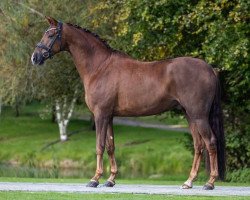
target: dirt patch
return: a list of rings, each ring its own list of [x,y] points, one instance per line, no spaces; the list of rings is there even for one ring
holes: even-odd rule
[[[147,139],[149,140],[136,140],[125,143],[123,146],[130,146],[142,144],[146,143],[152,140]]]

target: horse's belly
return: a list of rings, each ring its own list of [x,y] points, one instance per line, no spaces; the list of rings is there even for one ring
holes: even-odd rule
[[[132,100],[126,99],[116,106],[114,110],[114,115],[119,116],[144,116],[158,114],[163,112],[169,110],[174,107],[178,104],[172,97],[168,96],[167,96],[160,98],[153,98],[149,96],[145,99],[141,98],[135,99]]]

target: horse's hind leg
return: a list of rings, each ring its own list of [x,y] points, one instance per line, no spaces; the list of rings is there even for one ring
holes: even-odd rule
[[[217,151],[216,143],[216,139],[209,124],[208,119],[204,118],[200,119],[196,119],[192,121],[193,126],[195,127],[193,131],[191,127],[192,136],[196,135],[196,137],[200,139],[194,139],[194,144],[197,144],[197,141],[201,141],[201,137],[204,142],[206,146],[209,155],[210,163],[210,170],[211,170],[210,174],[210,178],[203,188],[203,189],[207,190],[211,190],[214,189],[214,183],[218,175]],[[201,144],[200,142],[198,146],[194,145],[195,147],[195,152],[198,154],[195,154],[194,159],[193,167],[192,168],[189,179],[185,183],[182,188],[187,188],[187,186],[192,186],[192,182],[195,177],[197,174],[199,164],[201,157]],[[201,135],[199,137],[197,135]]]
[[[197,177],[200,164],[203,150],[204,145],[201,137],[196,126],[196,124],[190,121],[189,120],[189,125],[191,133],[193,138],[194,148],[194,157],[191,171],[188,179],[182,186],[183,189],[187,189],[192,188],[193,184],[193,182],[196,178]]]
[[[111,120],[108,126],[106,141],[106,148],[109,158],[111,169],[110,168],[111,173],[110,177],[108,179],[104,185],[104,186],[109,187],[113,187],[115,184],[115,179],[117,172],[117,166],[115,158],[115,153],[114,155],[115,150],[114,139],[113,127],[112,120]]]
[[[218,171],[217,152],[217,144],[215,136],[209,124],[208,119],[199,119],[201,120],[196,120],[196,124],[199,132],[201,136],[204,141],[209,155],[210,165],[210,178],[203,188],[203,189],[207,190],[211,190],[214,189],[214,183],[216,179],[218,176]]]

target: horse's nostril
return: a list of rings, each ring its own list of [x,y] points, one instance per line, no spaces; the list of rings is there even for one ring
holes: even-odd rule
[[[31,59],[31,61],[34,65],[36,63],[37,59],[37,53],[33,53]]]
[[[33,65],[34,65],[38,64],[41,60],[41,55],[40,54],[36,52],[35,54],[34,52],[31,58],[31,61]]]
[[[33,62],[36,62],[37,61],[37,57],[36,53],[33,57]]]
[[[40,65],[44,63],[44,60],[42,54],[38,52],[34,52],[36,53],[33,53],[31,57],[31,61],[33,65]]]

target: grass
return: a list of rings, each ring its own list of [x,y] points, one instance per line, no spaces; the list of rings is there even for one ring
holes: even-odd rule
[[[164,199],[171,200],[219,200],[223,199],[230,200],[243,200],[250,199],[250,197],[231,197],[233,196],[227,197],[201,196],[183,196],[161,195],[155,195],[133,194],[87,194],[65,193],[56,193],[48,192],[44,193],[40,192],[36,193],[22,192],[0,192],[0,200],[11,200],[15,199],[22,200],[34,200],[32,199],[41,200],[48,200],[46,199],[54,200],[58,199],[63,200],[69,200],[67,199],[76,200],[80,199],[95,200],[153,200],[151,199],[158,200],[166,200]]]
[[[43,109],[42,105],[36,104],[25,107],[18,118],[13,117],[11,109],[5,109],[0,119],[0,161],[2,164],[0,168],[0,176],[49,177],[63,177],[70,173],[69,177],[88,177],[92,176],[96,166],[95,151],[95,133],[89,129],[90,125],[88,121],[72,120],[69,127],[70,131],[83,129],[79,133],[71,136],[69,141],[62,143],[60,142],[50,146],[42,151],[45,146],[59,138],[58,128],[56,124],[51,123],[49,118],[42,120],[37,113]],[[130,178],[139,177],[155,179],[184,180],[188,174],[192,163],[192,157],[191,153],[187,151],[181,141],[185,139],[185,133],[167,131],[137,127],[119,126],[115,126],[116,153],[117,161],[119,168],[119,176],[123,178]],[[108,158],[105,154],[105,171],[107,176],[109,170]],[[41,172],[36,168],[46,169],[50,169],[50,171],[45,170]],[[18,164],[18,169],[12,166]],[[33,169],[26,173],[27,169]],[[11,163],[11,166],[4,164]]]

